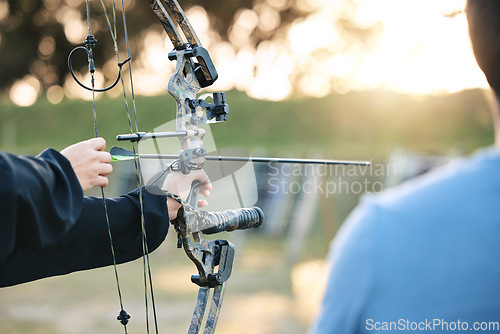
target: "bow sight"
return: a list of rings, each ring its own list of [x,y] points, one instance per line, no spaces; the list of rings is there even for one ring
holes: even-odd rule
[[[225,93],[221,92],[213,93],[213,103],[208,103],[203,99],[199,99],[189,100],[188,103],[189,106],[193,115],[192,117],[197,117],[197,111],[199,111],[199,108],[204,108],[206,111],[207,120],[213,120],[216,122],[220,122],[227,121],[228,110],[228,106],[225,100]]]

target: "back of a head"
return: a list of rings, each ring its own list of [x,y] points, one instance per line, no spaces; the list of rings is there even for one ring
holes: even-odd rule
[[[469,32],[473,49],[477,62],[484,73],[490,85],[499,99],[500,97],[500,0],[467,0],[467,6],[466,10],[469,27]]]

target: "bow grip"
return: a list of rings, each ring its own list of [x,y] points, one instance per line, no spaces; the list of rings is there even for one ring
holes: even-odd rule
[[[208,226],[204,226],[200,231],[204,234],[212,234],[227,231],[232,231],[238,229],[244,229],[260,227],[264,220],[264,214],[262,210],[256,206],[252,208],[243,208],[232,210],[228,210],[221,212],[207,212],[207,218],[210,222]]]
[[[186,201],[191,207],[196,208],[197,206],[197,197],[201,183],[200,181],[196,180],[192,182],[190,192],[186,200]]]

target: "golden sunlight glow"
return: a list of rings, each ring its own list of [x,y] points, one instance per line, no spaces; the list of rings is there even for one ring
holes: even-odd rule
[[[291,2],[287,0],[268,0],[267,3],[271,6],[278,9],[283,9],[290,6]]]
[[[63,6],[58,9],[56,14],[56,18],[64,27],[64,32],[66,37],[71,43],[76,44],[80,44],[84,40],[87,33],[87,27],[86,22],[82,20],[82,16],[80,12],[76,9],[67,6]]]
[[[77,84],[70,74],[67,75],[63,88],[64,90],[64,95],[70,98],[77,98],[90,101],[93,99],[93,95],[91,91],[84,89]],[[95,87],[100,88],[104,87],[105,83],[104,77],[101,72],[96,71],[94,75],[95,79]],[[82,83],[88,87],[91,87],[91,79],[89,73],[85,73],[82,75],[76,74],[76,75]],[[99,99],[102,95],[102,94],[96,93],[94,98]]]
[[[10,89],[9,96],[11,101],[17,105],[25,107],[30,106],[35,103],[40,93],[41,85],[37,78],[33,76],[29,75],[22,79],[18,80],[14,83]]]
[[[270,5],[264,2],[255,6],[254,10],[258,13],[259,18],[259,22],[258,26],[260,30],[268,32],[275,29],[279,26],[281,22],[281,18],[278,11]]]
[[[57,85],[56,85],[49,87],[46,93],[47,99],[50,103],[54,104],[58,104],[59,103],[63,100],[64,96],[64,91],[62,87]]]
[[[57,9],[60,5],[61,4],[61,0],[45,0],[43,3],[43,4],[47,10],[53,10]]]
[[[439,92],[455,92],[463,89],[477,87],[487,87],[485,79],[475,64],[468,37],[465,15],[461,14],[449,18],[447,14],[463,10],[465,0],[423,0],[416,2],[406,2],[395,0],[372,1],[368,0],[356,0],[359,6],[354,17],[355,22],[361,26],[368,26],[378,21],[384,26],[379,46],[368,53],[362,49],[352,48],[343,53],[327,59],[308,61],[308,74],[299,83],[299,87],[305,94],[321,96],[329,93],[331,78],[334,78],[333,90],[343,94],[350,89],[370,89],[383,88],[406,93],[423,94]],[[297,58],[319,51],[321,47],[330,46],[335,47],[335,43],[342,43],[332,23],[326,18],[335,16],[334,6],[321,0],[308,0],[307,5],[314,8],[323,6],[320,12],[293,26],[288,35],[292,56],[298,65],[301,61]]]
[[[82,1],[83,0],[66,0],[65,2],[71,7],[76,8],[81,5]]]
[[[168,60],[167,55],[172,49],[169,38],[155,30],[151,30],[146,33],[142,39],[142,52],[138,60],[134,62],[134,69],[137,67],[133,74],[134,84],[134,88],[139,95],[149,96],[161,94],[165,94],[167,90],[168,79],[175,68],[175,63]]]
[[[213,48],[211,46],[213,42],[220,42],[220,37],[211,29],[210,25],[210,21],[208,17],[207,13],[203,7],[199,6],[194,6],[187,10],[186,15],[190,18],[190,22],[192,25],[203,46],[211,50],[211,52]]]
[[[210,23],[206,12],[204,8],[200,6],[192,6],[186,13],[186,15],[190,18],[190,22],[193,26],[193,27],[197,34],[202,34],[206,32],[209,28]]]
[[[247,9],[241,9],[235,16],[235,21],[229,33],[229,39],[231,43],[237,47],[243,47],[247,45],[250,39],[250,35],[257,25],[258,25],[259,19],[258,15],[253,10]]]
[[[261,24],[261,20],[269,19],[269,15],[261,15],[263,8],[243,9],[237,13],[235,23],[230,33],[230,45],[224,45],[225,52],[218,52],[216,46],[212,54],[225,87],[234,87],[256,98],[278,100],[289,97],[292,93],[292,80],[301,92],[307,95],[321,97],[333,92],[345,93],[350,90],[385,89],[414,94],[429,94],[443,92],[454,92],[469,88],[487,87],[486,80],[476,65],[470,46],[464,12],[465,0],[423,0],[416,2],[404,2],[396,0],[356,0],[358,7],[349,11],[356,25],[366,27],[380,22],[384,28],[369,49],[356,44],[346,47],[345,38],[333,22],[341,15],[341,3],[324,0],[308,0],[299,3],[304,9],[317,11],[305,19],[292,24],[283,43],[278,40],[262,43],[255,49],[249,45],[249,36],[253,29]],[[299,70],[303,73],[297,81],[295,74]],[[332,53],[325,55],[325,49]],[[272,7],[270,1],[267,9]]]
[[[289,0],[268,0],[257,4],[251,9],[245,8],[237,11],[228,35],[229,41],[222,41],[212,28],[213,22],[201,6],[193,6],[186,12],[202,42],[209,50],[219,73],[219,78],[210,89],[217,90],[239,89],[255,98],[277,100],[289,98],[296,89],[305,95],[319,97],[335,92],[343,94],[351,90],[384,89],[413,94],[432,94],[444,92],[456,92],[464,89],[487,86],[487,82],[475,62],[468,37],[467,24],[464,12],[465,0],[423,0],[410,2],[397,0],[353,0],[357,6],[346,6],[347,2],[326,0],[305,0],[295,3],[300,9],[312,12],[309,16],[293,23],[281,34],[268,41],[262,41],[256,46],[252,39],[255,29],[272,32],[282,22],[277,10],[292,5]],[[167,82],[175,67],[175,62],[168,61],[167,56],[173,47],[165,33],[155,26],[142,35],[139,55],[133,61],[134,90],[140,95],[154,95],[166,93]],[[57,0],[46,0],[46,7],[56,10],[56,19],[63,24],[66,37],[71,43],[80,44],[87,32],[87,24],[79,11]],[[354,28],[365,28],[377,24],[379,28],[367,45],[349,39],[336,23],[347,16],[353,21]],[[39,42],[39,53],[42,58],[52,56],[56,46],[53,37],[46,36]],[[74,97],[90,95],[83,91],[70,79],[64,85],[65,95]],[[107,62],[102,70],[108,80],[116,75],[116,60]],[[0,0],[0,21],[8,12],[8,4]],[[19,94],[15,93],[24,85],[11,90],[11,95],[16,97],[19,104]],[[57,83],[43,79],[44,85],[49,86]],[[102,75],[98,74],[98,81],[105,82]],[[72,0],[73,5],[79,4],[82,0]]]
[[[56,45],[56,43],[53,37],[49,36],[44,36],[41,40],[38,47],[39,52],[42,56],[43,57],[49,57],[54,53]]]
[[[215,82],[214,87],[215,90],[224,91],[229,90],[234,87],[234,77],[238,75],[239,71],[237,64],[235,60],[236,55],[234,46],[227,42],[220,42],[215,49],[211,53],[212,57],[217,60],[217,68],[219,75],[219,79]],[[243,73],[247,77],[251,75]],[[247,65],[246,68],[250,68]]]
[[[338,38],[337,33],[328,15],[324,15],[325,13],[321,12],[308,18],[302,22],[296,23],[290,29],[288,36],[291,52],[296,56],[304,56],[312,54],[316,50],[336,43]]]
[[[479,87],[487,87],[486,81],[476,65],[470,46],[465,15],[461,14],[451,17],[445,17],[449,12],[464,9],[464,0],[446,1],[424,0],[417,2],[403,2],[395,0],[384,0],[383,5],[366,0],[357,0],[363,9],[384,23],[384,31],[381,43],[376,50],[364,56],[362,61],[356,70],[354,80],[354,87],[367,88],[375,88],[380,87],[403,92],[422,94],[444,91],[449,92],[455,92],[466,88]]]
[[[10,10],[9,9],[9,5],[7,1],[2,0],[1,2],[0,0],[0,22],[1,22],[8,18]]]
[[[262,42],[258,47],[255,54],[255,75],[246,91],[252,96],[258,98],[274,100],[281,100],[286,98],[292,93],[292,86],[288,77],[293,73],[294,68],[294,64],[287,55],[285,47],[269,42]]]

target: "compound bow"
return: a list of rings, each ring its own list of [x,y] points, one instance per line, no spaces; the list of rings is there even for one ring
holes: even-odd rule
[[[153,157],[158,159],[171,158],[176,159],[154,177],[152,183],[156,184],[167,174],[173,172],[189,173],[194,170],[202,169],[207,159],[237,161],[239,157],[209,157],[203,143],[205,131],[200,125],[211,122],[222,122],[228,119],[228,106],[223,92],[213,93],[213,104],[196,97],[200,89],[211,85],[217,80],[218,74],[208,52],[202,45],[177,0],[165,0],[167,7],[163,6],[161,0],[146,0],[161,23],[175,48],[168,55],[169,60],[176,61],[176,67],[168,83],[168,91],[176,101],[176,132],[147,133],[138,131],[132,77],[130,73],[135,129],[134,128],[126,94],[123,88],[130,130],[129,134],[120,135],[116,138],[121,141],[130,141],[133,145],[133,152],[113,147],[111,152],[113,156],[129,157],[134,159],[141,202],[141,218],[143,238],[143,259],[146,295],[149,281],[152,296],[153,291],[142,208],[142,175],[139,158]],[[204,212],[196,208],[199,183],[194,182],[186,202],[173,193],[163,193],[182,204],[176,219],[172,222],[178,234],[178,247],[183,247],[187,255],[194,263],[199,272],[190,279],[200,287],[188,334],[198,333],[201,327],[210,292],[213,288],[212,304],[206,321],[204,334],[214,333],[221,306],[227,280],[231,274],[234,251],[234,246],[226,240],[205,240],[202,235],[260,226],[264,217],[262,211],[257,207],[245,209],[227,210],[223,212]],[[95,68],[92,50],[96,42],[90,31],[90,21],[89,0],[87,0],[88,35],[83,46],[75,48],[68,57],[68,64],[73,78],[84,88],[92,91],[93,97],[95,135],[97,136],[97,123],[95,115],[95,93],[111,89],[121,80],[123,86],[122,67],[128,63],[131,72],[131,59],[128,45],[125,12],[122,1],[123,20],[127,47],[127,60],[120,62],[116,37],[116,18],[114,22],[114,30],[108,17],[103,0],[101,2],[115,46],[119,70],[119,74],[113,84],[106,88],[101,89],[95,88],[94,77]],[[178,137],[181,145],[180,155],[141,155],[138,151],[138,141]],[[72,70],[72,57],[75,51],[82,49],[87,53],[91,78],[91,87],[86,86],[77,79]],[[254,158],[253,161],[265,161],[365,165],[370,162],[348,161],[338,161]],[[127,324],[130,317],[123,308],[115,260],[115,272],[121,308],[118,318],[127,332]],[[158,333],[153,295],[152,302],[156,333]],[[113,243],[108,220],[108,230],[114,259]],[[149,322],[146,314],[147,331],[149,334]],[[105,196],[102,190],[103,201],[105,206]],[[113,17],[115,17],[115,10],[113,1]]]

